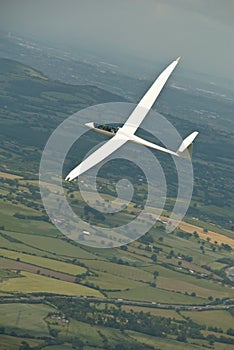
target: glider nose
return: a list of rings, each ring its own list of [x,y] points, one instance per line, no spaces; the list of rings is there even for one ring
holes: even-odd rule
[[[88,122],[90,123],[87,123],[84,125],[91,129],[95,128],[94,127],[94,123],[92,122]]]

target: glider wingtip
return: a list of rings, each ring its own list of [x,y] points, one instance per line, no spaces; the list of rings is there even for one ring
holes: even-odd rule
[[[65,179],[65,181],[70,182],[75,178],[73,177],[69,174],[68,174]]]
[[[176,60],[176,62],[179,62],[181,58],[180,55]]]

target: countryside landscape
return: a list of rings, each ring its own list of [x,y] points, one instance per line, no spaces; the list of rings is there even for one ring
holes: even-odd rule
[[[139,91],[146,82],[133,78],[118,78],[118,91],[109,92],[107,85],[115,82],[116,75],[109,75],[102,88],[91,84],[74,85],[53,79],[37,67],[22,63],[13,57],[23,48],[3,34],[2,41],[7,58],[0,58],[0,160],[0,342],[0,350],[65,350],[76,349],[93,350],[162,349],[166,350],[197,349],[232,350],[234,342],[233,318],[234,314],[233,201],[232,191],[233,149],[232,121],[233,99],[207,95],[202,92],[195,94],[189,90],[180,90],[170,85],[158,102],[157,108],[185,137],[190,130],[199,130],[200,134],[194,148],[194,192],[188,212],[183,221],[172,233],[166,233],[165,226],[175,201],[177,190],[173,165],[164,155],[156,155],[167,175],[168,197],[161,217],[148,233],[132,243],[115,248],[97,249],[85,245],[85,233],[77,228],[83,245],[64,236],[51,222],[43,206],[39,186],[39,167],[41,155],[48,138],[55,128],[71,114],[90,106],[108,102],[132,102],[139,92],[133,89],[124,95],[125,82],[135,80]],[[103,177],[101,171],[98,183],[101,196],[107,201],[113,201],[116,196],[115,184],[123,175],[134,184],[134,195],[132,203],[115,217],[108,214],[100,214],[84,202],[76,184],[63,182],[64,191],[69,202],[75,212],[86,221],[101,227],[110,227],[114,222],[125,223],[137,216],[145,202],[147,185],[141,172],[130,164],[117,164],[115,174],[108,169],[108,179]],[[105,139],[88,131],[79,144],[74,145],[64,164],[64,174],[82,159],[84,153]],[[192,111],[198,118],[192,118],[187,114],[189,105]],[[206,114],[211,116],[214,109],[218,118],[205,118]],[[88,66],[98,75],[97,67]],[[58,58],[57,63],[61,68],[63,61]],[[82,65],[83,75],[88,65]],[[31,60],[35,58],[30,50]]]

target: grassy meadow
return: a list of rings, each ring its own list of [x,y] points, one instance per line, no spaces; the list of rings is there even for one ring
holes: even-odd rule
[[[49,334],[48,326],[44,319],[49,312],[53,312],[55,310],[50,306],[42,304],[25,304],[0,304],[0,314],[5,316],[0,318],[0,326],[4,326],[6,328],[10,331],[16,331],[18,335],[27,334],[33,333],[39,336],[48,336]]]
[[[16,336],[12,336],[0,334],[0,350],[18,350],[22,343],[26,341],[32,348],[39,346],[43,345],[43,341],[29,338],[25,337]]]
[[[82,274],[86,272],[86,269],[82,267],[71,264],[70,264],[56,260],[52,260],[52,259],[35,256],[23,253],[21,253],[4,249],[0,249],[0,256],[6,257],[11,259],[18,260],[40,267],[44,267],[53,270],[73,275],[77,275]]]
[[[189,317],[194,321],[200,324],[204,324],[208,327],[213,327],[222,328],[225,332],[228,329],[233,327],[233,317],[228,311],[222,310],[210,310],[212,311],[193,312],[187,311],[183,311],[180,313],[186,317]],[[222,320],[221,322],[219,321]]]

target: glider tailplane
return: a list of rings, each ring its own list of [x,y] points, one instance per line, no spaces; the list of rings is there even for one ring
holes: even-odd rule
[[[184,139],[176,153],[177,153],[178,156],[184,158],[188,158],[186,159],[192,158],[193,142],[196,137],[197,137],[198,133],[199,132],[195,131]]]

